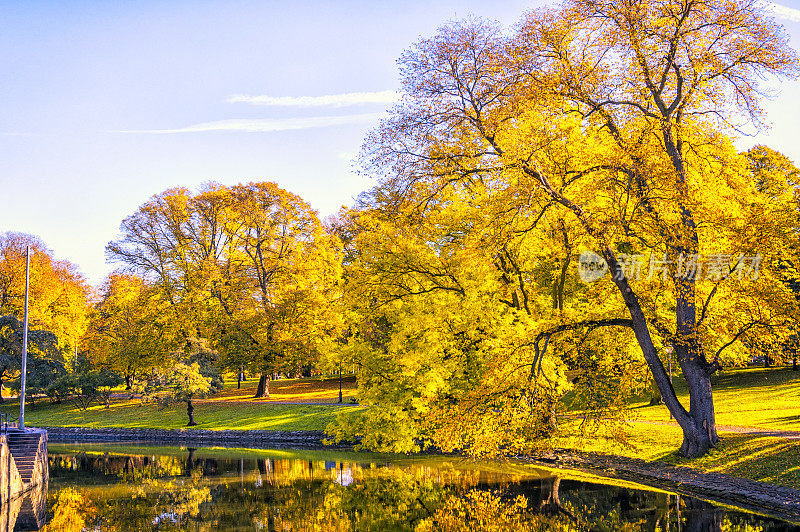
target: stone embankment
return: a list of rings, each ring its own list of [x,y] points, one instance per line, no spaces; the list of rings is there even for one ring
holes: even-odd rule
[[[128,442],[194,445],[202,446],[207,445],[234,447],[263,448],[340,448],[353,446],[350,444],[339,444],[332,446],[324,445],[325,433],[320,431],[280,431],[258,430],[213,430],[191,429],[104,428],[46,427],[51,442]]]

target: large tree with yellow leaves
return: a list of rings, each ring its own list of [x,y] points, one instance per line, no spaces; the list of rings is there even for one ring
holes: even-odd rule
[[[562,7],[528,12],[511,36],[496,25],[475,19],[448,25],[433,37],[419,42],[400,59],[405,98],[366,142],[366,170],[382,179],[371,199],[401,231],[383,237],[381,257],[368,247],[357,253],[369,281],[386,303],[432,295],[469,293],[445,263],[454,257],[454,243],[462,259],[471,248],[490,258],[502,282],[494,303],[534,318],[527,327],[528,360],[513,362],[535,375],[562,338],[585,343],[594,335],[633,338],[669,410],[683,429],[682,454],[699,457],[718,443],[710,376],[724,363],[742,359],[760,336],[786,337],[797,310],[795,297],[772,269],[777,258],[795,253],[793,210],[760,188],[726,135],[749,123],[760,124],[759,83],[766,75],[797,75],[798,61],[781,29],[751,0],[698,1],[690,0],[599,1],[571,0]],[[569,260],[582,250],[593,250],[606,261],[611,276],[568,294]],[[690,390],[689,406],[680,403],[658,353],[672,348]],[[416,237],[417,253],[397,249]],[[542,288],[553,305],[541,302]],[[492,342],[503,336],[484,331]],[[502,411],[503,407],[492,406],[486,413]],[[488,302],[472,303],[476,311]],[[483,275],[472,267],[469,276]]]

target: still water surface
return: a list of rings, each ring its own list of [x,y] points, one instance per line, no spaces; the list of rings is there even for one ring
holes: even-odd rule
[[[651,490],[599,484],[580,480],[574,475],[524,466],[466,460],[450,457],[402,457],[328,451],[282,451],[215,449],[195,449],[104,444],[70,445],[51,443],[49,453],[50,478],[45,513],[49,524],[42,530],[329,530],[639,530],[684,531],[703,530],[764,531],[797,529],[792,524],[719,507],[702,501]],[[16,529],[34,529],[28,520]]]

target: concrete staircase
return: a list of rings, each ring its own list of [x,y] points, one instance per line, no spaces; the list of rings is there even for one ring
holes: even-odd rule
[[[28,486],[30,484],[37,458],[37,452],[39,448],[41,435],[36,433],[31,433],[9,430],[7,436],[8,448],[14,460],[24,486]]]

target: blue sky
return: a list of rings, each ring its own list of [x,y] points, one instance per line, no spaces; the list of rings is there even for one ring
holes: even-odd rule
[[[4,2],[0,4],[0,154],[0,231],[22,231],[40,236],[58,257],[77,264],[92,284],[99,284],[113,266],[105,263],[104,244],[116,237],[120,221],[153,195],[177,185],[195,189],[209,180],[226,184],[269,179],[304,198],[325,217],[371,184],[352,170],[350,160],[399,85],[396,60],[405,48],[443,23],[472,13],[511,24],[538,2],[505,0],[446,2],[274,2],[270,1]],[[769,135],[741,140],[741,148],[762,141],[800,162],[800,83],[784,84],[778,97],[765,105],[774,126]],[[785,1],[780,14],[796,49],[800,47],[800,3]]]

